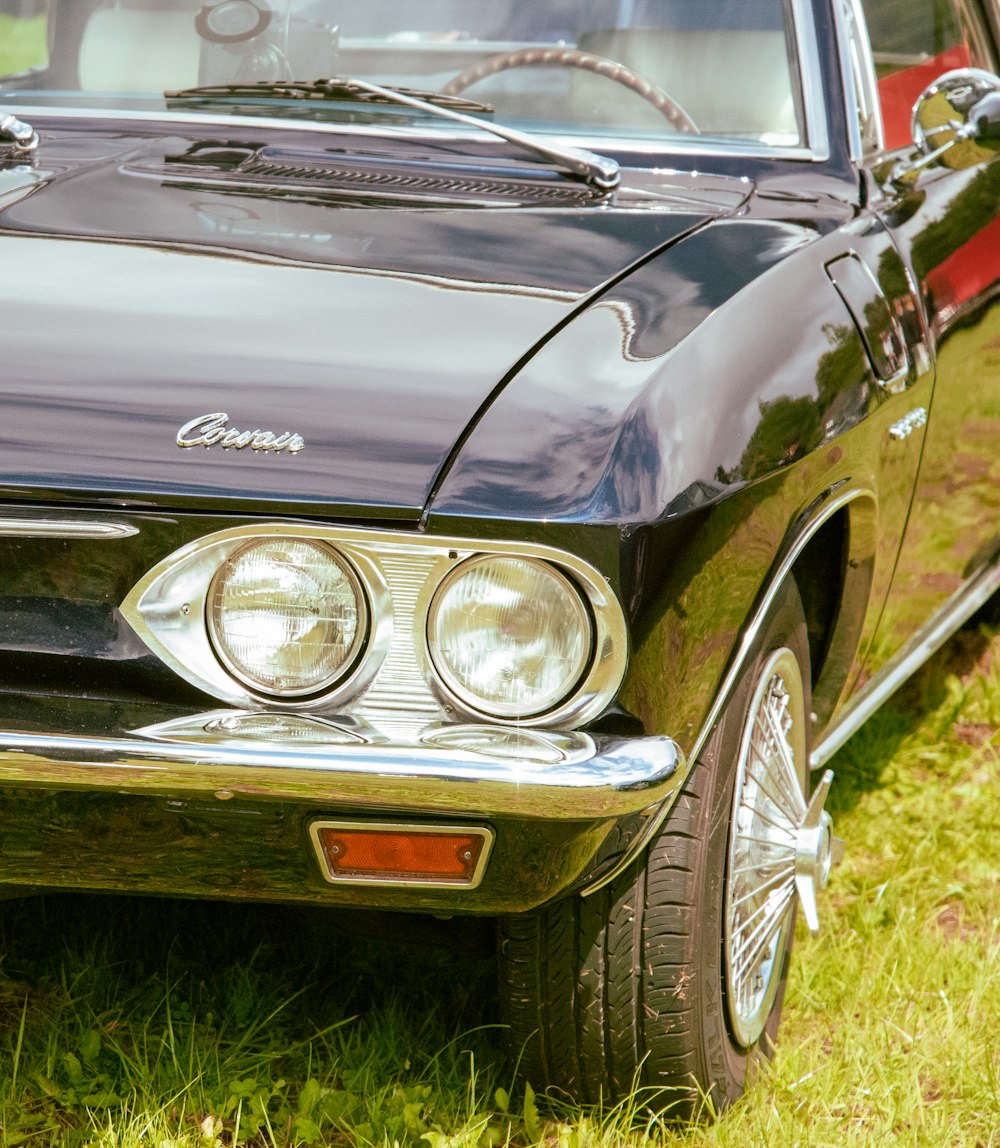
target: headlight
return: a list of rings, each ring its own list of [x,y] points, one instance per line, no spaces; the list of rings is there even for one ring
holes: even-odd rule
[[[455,721],[576,728],[601,714],[618,691],[627,665],[629,630],[619,602],[603,573],[574,554],[535,544],[475,540],[311,523],[264,523],[222,530],[195,540],[163,558],[138,581],[121,604],[121,613],[154,655],[195,688],[243,710],[310,711],[358,721],[390,736],[409,739],[416,730]]]
[[[223,562],[210,587],[205,607],[210,637],[217,656],[234,675],[252,688],[279,696],[301,696],[325,689],[351,669],[367,630],[367,607],[358,581],[348,566],[329,547],[300,538],[272,538],[243,545]]]
[[[428,632],[430,655],[441,681],[454,696],[477,711],[504,718],[526,718],[543,713],[568,698],[591,662],[593,639],[590,615],[577,589],[556,568],[535,559],[485,556],[469,560],[453,571],[440,587],[431,606]]]

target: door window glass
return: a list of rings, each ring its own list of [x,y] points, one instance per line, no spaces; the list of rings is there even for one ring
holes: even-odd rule
[[[996,72],[996,61],[987,29],[974,3],[960,0],[862,0],[874,57],[887,147],[892,150],[908,146],[912,140],[910,122],[913,106],[923,90],[946,71],[973,66]]]

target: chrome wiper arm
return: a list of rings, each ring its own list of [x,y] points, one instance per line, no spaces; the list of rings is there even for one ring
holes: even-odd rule
[[[543,141],[527,133],[467,114],[459,107],[482,112],[493,112],[492,107],[459,97],[411,89],[387,87],[354,78],[329,78],[306,83],[269,81],[259,83],[214,85],[187,88],[164,92],[168,99],[256,96],[266,93],[276,98],[350,100],[399,104],[491,133],[508,142],[541,156],[589,184],[606,191],[615,188],[620,181],[620,170],[617,161],[580,148]]]
[[[397,102],[492,133],[508,142],[540,155],[566,169],[586,182],[603,190],[611,190],[620,183],[620,170],[617,161],[580,148],[553,144],[541,141],[527,133],[440,106],[391,88],[387,88],[352,78],[351,83],[375,94],[394,97]]]

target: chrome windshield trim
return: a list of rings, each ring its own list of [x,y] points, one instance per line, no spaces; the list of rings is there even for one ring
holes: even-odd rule
[[[33,519],[28,517],[0,517],[0,537],[13,538],[42,538],[74,540],[86,539],[97,540],[117,539],[133,536],[139,533],[138,528],[130,524],[115,522],[79,521],[45,518]]]
[[[860,163],[867,154],[884,150],[884,133],[874,60],[863,11],[859,0],[835,0],[834,13],[838,40],[841,77],[844,91],[844,111],[850,144],[850,156],[853,162]],[[860,119],[865,121],[866,127],[862,132]],[[858,73],[857,77],[851,63],[856,65]]]
[[[810,158],[818,162],[827,161],[830,156],[829,126],[823,87],[821,66],[818,54],[815,24],[811,0],[792,0],[792,12],[805,120],[806,148]]]
[[[224,800],[241,794],[256,799],[282,799],[349,809],[387,809],[424,815],[432,813],[554,821],[621,818],[663,801],[678,784],[684,759],[677,744],[665,736],[622,739],[584,735],[578,753],[558,763],[492,757],[461,745],[426,744],[419,737],[397,738],[374,744],[281,744],[262,739],[168,740],[165,728],[152,727],[117,736],[89,736],[0,730],[0,785],[182,797],[196,795]]]
[[[130,123],[184,124],[212,128],[242,127],[337,136],[358,136],[437,141],[452,143],[472,138],[487,142],[495,137],[482,126],[460,133],[439,125],[367,124],[333,123],[266,116],[223,115],[193,111],[176,112],[163,109],[140,110],[136,109],[17,104],[18,114],[30,117],[39,128],[45,120],[114,120]],[[729,141],[707,144],[696,137],[671,136],[653,140],[609,135],[574,135],[552,132],[536,134],[540,144],[548,142],[558,146],[609,151],[660,158],[665,164],[671,155],[716,156],[724,158],[769,159],[822,162],[830,157],[825,115],[816,131],[821,146],[774,146],[755,141],[743,143]]]
[[[756,159],[776,159],[821,162],[829,158],[828,154],[815,151],[809,147],[769,145],[749,140],[744,143],[733,140],[706,143],[703,137],[679,135],[656,140],[626,137],[579,137],[563,135],[549,137],[565,143],[578,139],[585,145],[650,157],[659,156],[666,160],[673,155],[680,155]]]

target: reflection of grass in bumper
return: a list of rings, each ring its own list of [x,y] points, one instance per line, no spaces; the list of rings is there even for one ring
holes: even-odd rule
[[[44,16],[29,18],[0,15],[0,74],[16,74],[25,70],[43,65],[47,60],[46,41],[46,21]]]
[[[6,697],[0,706],[0,876],[11,885],[391,907],[438,912],[523,912],[566,889],[591,867],[615,829],[672,795],[684,774],[675,744],[665,737],[621,738],[575,733],[437,724],[403,737],[358,722],[346,730],[313,717],[228,710],[178,718],[170,707],[124,707],[67,699]],[[435,828],[486,829],[497,837],[480,885],[464,888],[332,887],[324,877],[308,835],[315,821],[391,821]],[[307,740],[289,739],[309,720]],[[170,719],[148,724],[153,714]]]

